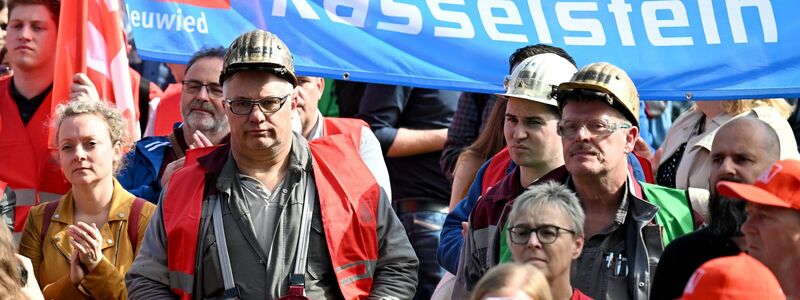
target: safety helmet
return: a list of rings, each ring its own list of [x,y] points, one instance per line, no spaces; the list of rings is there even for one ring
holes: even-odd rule
[[[639,126],[639,97],[638,92],[633,82],[625,71],[616,66],[606,62],[598,62],[585,66],[575,73],[572,79],[559,85],[557,95],[559,109],[562,110],[569,99],[577,95],[592,96],[603,98],[614,108],[619,111],[635,126]]]
[[[526,58],[515,67],[508,82],[505,93],[499,95],[524,99],[538,102],[554,106],[558,105],[553,94],[559,84],[568,80],[577,70],[575,66],[563,57],[552,53],[543,53]]]
[[[230,45],[226,54],[223,66],[223,70],[220,76],[220,82],[223,83],[235,73],[241,71],[251,70],[269,72],[290,82],[294,86],[298,85],[294,69],[293,58],[289,49],[279,37],[272,33],[259,29],[244,33],[236,38]]]

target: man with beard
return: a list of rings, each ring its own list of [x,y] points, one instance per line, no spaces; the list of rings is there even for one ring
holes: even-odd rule
[[[183,166],[185,151],[190,148],[203,147],[224,143],[227,139],[230,131],[223,104],[224,97],[219,78],[226,52],[226,48],[216,47],[201,50],[194,54],[187,64],[181,95],[181,112],[184,122],[173,128],[173,133],[168,136],[147,137],[137,142],[134,149],[126,154],[126,167],[121,170],[117,178],[124,188],[137,196],[156,203],[159,195],[172,173]]]
[[[722,180],[735,182],[752,183],[780,157],[780,145],[778,136],[768,124],[756,118],[750,117],[742,117],[728,122],[720,128],[712,143],[711,159],[709,212],[711,216],[709,226],[679,238],[672,242],[664,251],[655,274],[651,299],[673,299],[681,297],[685,286],[694,271],[707,261],[720,257],[737,255],[744,247],[744,241],[740,228],[745,220],[744,207],[746,202],[719,195],[715,185]],[[749,132],[743,136],[743,132]]]

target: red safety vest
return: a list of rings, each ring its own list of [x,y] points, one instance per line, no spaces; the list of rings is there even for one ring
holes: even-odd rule
[[[328,136],[338,134],[349,134],[353,135],[357,146],[360,146],[361,135],[363,127],[369,129],[369,125],[361,119],[347,118],[341,118],[323,117],[324,124],[323,131],[323,136]]]
[[[3,130],[0,134],[0,180],[4,181],[16,192],[15,221],[15,232],[22,232],[29,209],[33,206],[43,201],[57,200],[71,188],[69,183],[64,176],[54,154],[48,147],[48,140],[50,121],[50,111],[52,94],[49,94],[37,110],[26,126],[21,119],[19,110],[10,93],[11,77],[0,78],[0,113],[3,117],[1,121]]]
[[[177,122],[182,122],[182,117],[180,109],[181,102],[182,88],[182,83],[174,83],[169,85],[162,95],[155,112],[153,127],[153,136],[167,136],[173,132],[173,125]]]
[[[502,150],[493,156],[483,174],[482,183],[481,195],[484,195],[492,187],[507,175],[506,171],[511,163],[511,159],[508,147],[504,147]]]
[[[314,174],[328,249],[341,291],[345,299],[365,299],[371,291],[374,266],[378,257],[377,229],[376,218],[380,190],[376,181],[360,157],[355,147],[359,142],[354,135],[340,134],[318,138],[309,143],[313,159]],[[206,179],[215,179],[212,174],[217,170],[207,170],[202,164],[202,158],[228,154],[225,145],[191,150],[186,155],[185,166],[172,176],[163,202],[164,226],[167,236],[167,253],[171,291],[184,299],[191,299],[194,280],[197,246]]]

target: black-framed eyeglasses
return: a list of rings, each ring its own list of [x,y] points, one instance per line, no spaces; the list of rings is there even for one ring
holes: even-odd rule
[[[282,97],[266,97],[261,99],[251,100],[226,100],[232,113],[239,115],[250,115],[254,106],[258,106],[261,111],[266,114],[270,114],[280,110],[291,94],[288,94]]]
[[[223,90],[222,86],[218,83],[214,82],[209,83],[205,83],[195,80],[182,80],[183,87],[183,91],[190,95],[194,96],[199,94],[201,89],[205,86],[206,91],[210,98],[219,99],[223,99]]]
[[[546,225],[535,228],[530,228],[522,226],[516,226],[508,228],[510,239],[513,244],[524,245],[528,243],[532,233],[536,233],[538,241],[542,244],[551,244],[555,242],[559,236],[561,230],[575,235],[575,231],[563,228],[553,225]]]
[[[585,127],[593,136],[607,136],[619,129],[624,129],[631,128],[631,124],[625,122],[617,123],[604,119],[594,119],[590,120],[585,120],[581,121],[575,120],[561,120],[557,127],[557,133],[558,135],[568,139],[574,139],[580,129]]]

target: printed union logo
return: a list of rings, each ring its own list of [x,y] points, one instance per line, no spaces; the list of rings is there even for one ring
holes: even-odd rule
[[[189,5],[207,8],[230,9],[230,0],[152,0],[158,2],[171,2]]]

